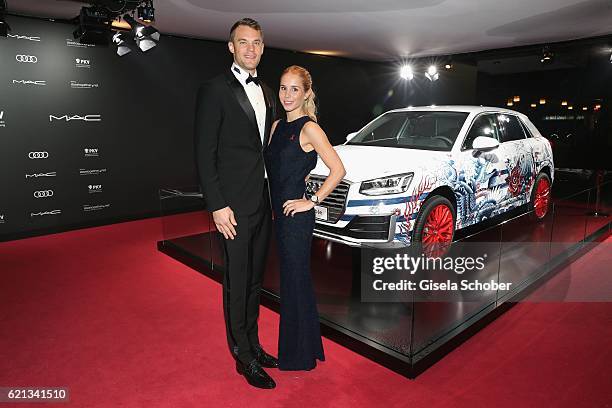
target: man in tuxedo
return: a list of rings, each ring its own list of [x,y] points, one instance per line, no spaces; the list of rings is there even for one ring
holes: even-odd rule
[[[223,247],[225,267],[223,285],[224,313],[228,343],[235,359],[237,371],[244,376],[251,385],[261,388],[275,388],[275,383],[262,367],[272,368],[278,366],[278,360],[265,352],[259,344],[257,319],[259,315],[260,295],[271,227],[271,208],[263,155],[263,150],[267,145],[274,116],[275,100],[274,93],[258,79],[256,70],[264,49],[263,33],[259,24],[254,20],[246,18],[235,23],[231,28],[228,46],[234,60],[232,65],[227,71],[203,84],[197,96],[195,134],[197,162],[201,185],[207,210],[211,212]]]

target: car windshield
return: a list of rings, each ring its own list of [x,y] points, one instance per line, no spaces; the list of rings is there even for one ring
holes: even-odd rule
[[[407,148],[426,150],[450,151],[468,115],[466,112],[452,112],[442,111],[438,112],[422,111],[410,111],[406,112],[393,112],[383,115],[367,126],[346,144]]]

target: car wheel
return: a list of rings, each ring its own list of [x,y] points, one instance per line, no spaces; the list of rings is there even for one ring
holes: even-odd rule
[[[450,246],[454,236],[456,214],[455,209],[451,202],[445,197],[436,195],[427,200],[419,212],[415,226],[413,235],[415,242],[420,243],[424,254],[428,256],[442,256]]]
[[[542,220],[548,212],[550,204],[551,181],[548,175],[544,173],[540,173],[537,177],[534,183],[531,194],[531,210],[533,210],[533,216],[538,220]]]

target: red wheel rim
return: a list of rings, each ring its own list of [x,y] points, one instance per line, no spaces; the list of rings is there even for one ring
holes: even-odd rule
[[[548,209],[550,198],[550,184],[546,178],[542,178],[537,184],[534,198],[534,211],[537,218],[543,218],[546,214]]]
[[[453,216],[449,207],[443,204],[439,204],[431,210],[426,219],[422,235],[422,242],[425,244],[449,244],[452,240],[454,227],[453,222]]]

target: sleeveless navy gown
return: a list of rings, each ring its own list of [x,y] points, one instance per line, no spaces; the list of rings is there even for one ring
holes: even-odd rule
[[[280,297],[279,360],[279,370],[310,370],[316,366],[316,358],[324,362],[324,355],[320,332],[317,307],[310,270],[311,243],[315,220],[314,209],[305,212],[295,213],[293,217],[284,215],[282,206],[286,200],[304,198],[305,188],[305,178],[315,166],[317,161],[317,154],[314,150],[307,153],[300,147],[299,136],[304,124],[311,120],[308,115],[289,122],[283,119],[279,121],[272,136],[270,144],[265,151],[265,159],[270,188],[277,245],[280,261]]]

